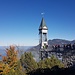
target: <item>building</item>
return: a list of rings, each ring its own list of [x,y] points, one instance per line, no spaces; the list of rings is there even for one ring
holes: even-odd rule
[[[40,40],[39,38],[40,51],[40,57],[41,59],[49,57],[48,56],[48,50],[47,52],[48,44],[48,29],[45,22],[44,18],[42,18],[41,23],[39,27],[39,36]]]
[[[53,55],[64,63],[66,67],[71,67],[69,66],[75,65],[75,44],[71,45],[72,44],[67,44],[62,47],[63,46],[57,45],[50,47],[48,45],[48,28],[45,22],[44,18],[42,18],[39,28],[39,43],[40,47],[39,52],[40,59],[42,60],[46,58],[51,57]]]
[[[45,22],[44,18],[43,17],[39,28],[39,32],[40,40],[39,38],[40,49],[42,49],[46,46],[48,46],[48,38],[47,40],[48,29]]]

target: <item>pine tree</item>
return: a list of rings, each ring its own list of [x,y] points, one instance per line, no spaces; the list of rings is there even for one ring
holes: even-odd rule
[[[44,68],[42,69],[47,68],[51,68],[55,66],[57,66],[61,68],[65,66],[64,65],[60,60],[53,56],[50,57],[52,58],[47,58],[38,62],[38,67],[40,68]]]
[[[27,72],[29,72],[33,70],[36,70],[37,68],[37,64],[35,60],[34,60],[32,55],[31,52],[25,52],[21,57],[21,63],[23,67],[24,65],[24,69],[25,68]]]

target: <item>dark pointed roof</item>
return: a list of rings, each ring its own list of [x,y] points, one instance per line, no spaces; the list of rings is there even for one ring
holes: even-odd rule
[[[48,29],[45,22],[44,18],[43,17],[40,25],[39,30],[41,29]],[[45,27],[46,28],[44,28],[44,27]]]

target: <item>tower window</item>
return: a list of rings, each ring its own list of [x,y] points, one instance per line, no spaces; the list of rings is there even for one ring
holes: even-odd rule
[[[43,41],[47,41],[47,34],[45,33],[43,33]]]

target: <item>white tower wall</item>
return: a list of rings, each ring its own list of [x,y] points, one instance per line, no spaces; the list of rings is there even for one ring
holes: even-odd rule
[[[48,32],[48,29],[45,23],[44,19],[43,17],[40,25],[39,30],[40,40],[39,38],[40,49],[43,49],[45,47],[43,46],[48,46],[48,38],[47,40],[48,34],[47,36]]]

